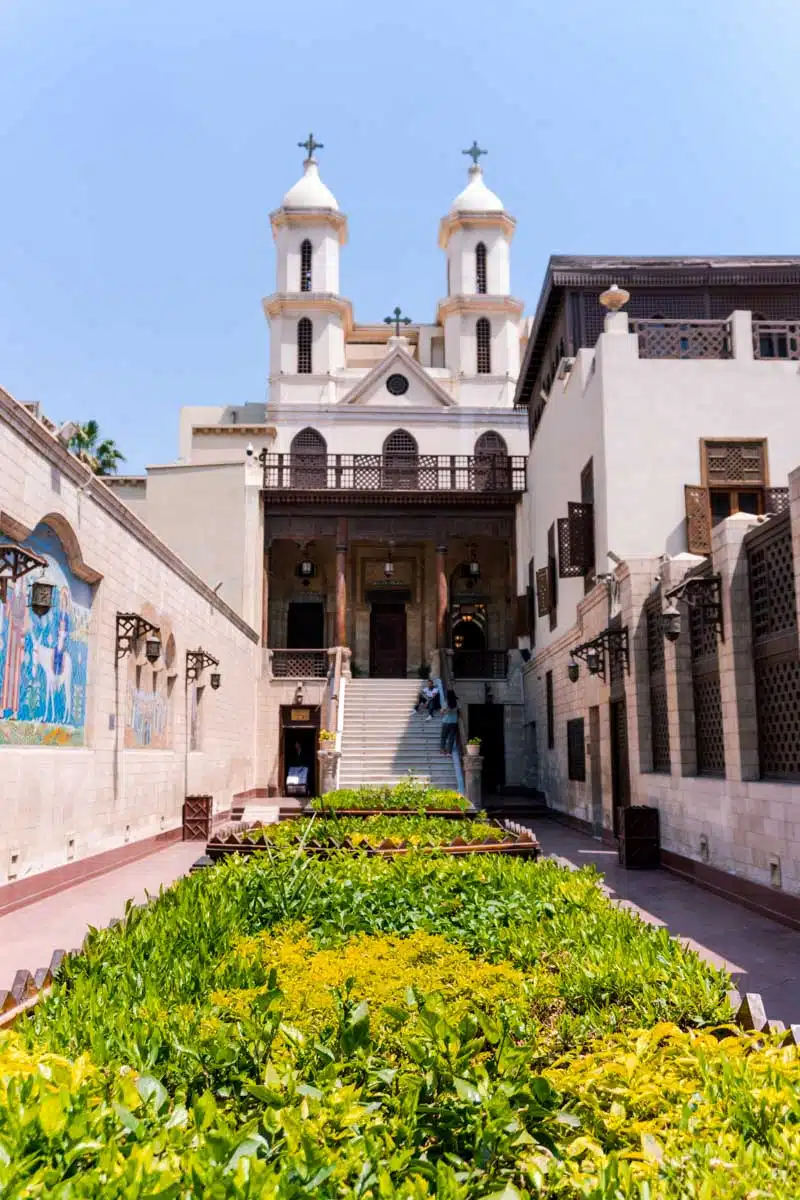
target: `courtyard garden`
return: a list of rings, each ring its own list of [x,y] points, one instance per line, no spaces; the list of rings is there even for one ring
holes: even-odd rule
[[[0,1197],[193,1199],[199,1197],[443,1200],[525,1200],[532,1197],[661,1200],[800,1196],[800,1058],[773,1036],[742,1035],[729,1025],[728,980],[666,934],[609,904],[592,869],[570,872],[550,861],[485,854],[446,855],[436,848],[452,830],[451,818],[346,818],[347,838],[385,837],[387,821],[402,821],[407,853],[384,857],[337,849],[323,856],[303,852],[305,820],[278,826],[268,847],[189,876],[146,908],[131,908],[115,929],[92,932],[82,954],[68,958],[49,997],[0,1039]],[[488,837],[481,818],[464,822]]]

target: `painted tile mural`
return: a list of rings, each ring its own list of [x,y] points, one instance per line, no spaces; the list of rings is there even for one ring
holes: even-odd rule
[[[38,570],[8,586],[5,603],[0,603],[0,745],[75,746],[85,743],[87,669],[91,587],[72,574],[58,536],[46,526],[39,526],[24,543],[49,561],[43,576]],[[29,591],[32,580],[40,578],[55,584],[52,609],[41,617],[29,607]]]

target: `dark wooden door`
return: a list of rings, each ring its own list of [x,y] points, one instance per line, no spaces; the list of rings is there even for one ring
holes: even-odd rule
[[[496,794],[505,782],[504,715],[504,705],[470,704],[468,708],[468,736],[481,738],[480,754],[483,758],[482,789],[487,795]]]
[[[599,706],[590,706],[589,711],[589,750],[593,832],[596,837],[601,835],[603,823],[602,786],[600,748],[600,713]]]
[[[288,604],[286,645],[286,649],[324,649],[324,609],[321,602],[293,602]]]
[[[370,623],[370,673],[372,677],[391,678],[402,678],[406,676],[406,604],[395,602],[372,604]]]
[[[630,806],[630,782],[626,704],[624,699],[610,702],[610,719],[613,821],[614,834],[618,835],[619,827],[619,809]]]

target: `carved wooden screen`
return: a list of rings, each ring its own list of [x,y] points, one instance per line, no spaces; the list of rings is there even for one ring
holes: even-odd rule
[[[748,442],[735,440],[727,441],[704,440],[702,444],[702,460],[703,482],[712,487],[725,487],[736,486],[757,487],[766,485],[766,448],[764,440],[756,440]]]
[[[487,491],[510,490],[510,465],[507,445],[502,436],[494,431],[488,431],[480,436],[476,441],[474,449],[475,490]]]
[[[684,485],[687,540],[687,548],[690,554],[708,555],[711,551],[711,516],[709,494],[707,487]]]
[[[536,581],[534,563],[534,559],[530,558],[528,566],[528,581],[527,590],[528,612],[528,634],[532,649],[535,645],[536,635]]]
[[[485,243],[479,242],[476,247],[475,253],[476,265],[476,292],[484,295],[487,291],[487,253]]]
[[[476,322],[476,338],[477,374],[491,374],[491,330],[490,321],[485,317],[480,317]]]
[[[581,489],[581,502],[586,505],[591,506],[591,519],[590,523],[591,545],[590,560],[587,565],[587,569],[584,578],[584,593],[588,593],[595,584],[596,576],[595,514],[594,509],[595,498],[594,491],[593,458],[590,458],[582,470],[580,479]]]
[[[416,490],[419,485],[419,456],[417,443],[413,436],[405,430],[399,429],[390,434],[386,439],[383,446],[383,467],[384,485],[393,489],[411,488]]]
[[[568,502],[568,517],[558,519],[559,574],[561,578],[584,577],[594,562],[593,506],[588,504]]]
[[[312,289],[312,245],[309,239],[304,239],[301,245],[300,288],[301,292],[310,292]]]
[[[550,596],[548,612],[550,629],[554,630],[557,625],[558,575],[556,553],[556,527],[554,523],[549,529],[547,537],[548,553],[548,579]]]
[[[661,600],[658,594],[650,598],[645,607],[649,678],[651,742],[652,748],[652,768],[654,772],[669,773],[671,768],[667,694],[665,666],[664,640],[661,621]]]
[[[312,351],[313,329],[311,320],[306,317],[301,317],[297,325],[297,373],[312,373]]]
[[[715,626],[708,616],[702,604],[689,608],[690,651],[692,676],[697,762],[698,775],[725,776],[725,762],[721,694],[717,647],[717,635]]]
[[[773,519],[747,539],[752,631],[758,724],[760,771],[763,778],[800,779],[800,656],[798,652],[796,594],[790,518],[788,513]]]
[[[327,446],[324,437],[313,428],[308,427],[296,434],[292,441],[290,458],[292,477],[292,486],[296,488],[325,488],[327,484]]]
[[[545,567],[539,569],[536,573],[536,585],[538,612],[540,618],[550,613],[550,606],[551,590],[549,578],[549,569]]]

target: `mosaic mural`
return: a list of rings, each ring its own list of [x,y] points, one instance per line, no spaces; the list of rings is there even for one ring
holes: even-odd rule
[[[24,544],[48,560],[46,571],[35,571],[8,586],[5,603],[0,603],[0,745],[63,746],[84,745],[85,735],[87,671],[91,587],[73,575],[58,537],[46,526],[38,526]],[[30,584],[39,578],[55,585],[52,608],[42,616],[35,614],[29,604]]]
[[[169,706],[167,692],[160,687],[158,677],[156,677],[156,690],[145,688],[129,682],[126,721],[125,746],[131,748],[166,748],[170,745]]]

